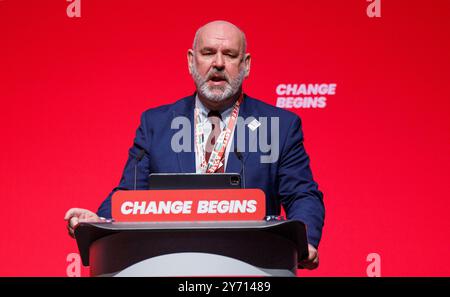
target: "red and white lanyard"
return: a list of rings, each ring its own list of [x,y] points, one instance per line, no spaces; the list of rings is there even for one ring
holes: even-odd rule
[[[194,120],[195,140],[196,150],[197,156],[200,161],[201,167],[201,173],[213,173],[217,171],[221,166],[224,166],[222,159],[228,144],[232,132],[236,124],[239,112],[239,109],[243,99],[243,94],[241,94],[239,98],[235,103],[227,126],[222,130],[216,142],[209,158],[208,163],[205,159],[205,141],[203,125],[200,120],[200,109],[195,107],[194,114]]]

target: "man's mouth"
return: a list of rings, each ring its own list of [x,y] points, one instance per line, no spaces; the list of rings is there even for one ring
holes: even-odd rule
[[[209,84],[213,86],[222,86],[226,84],[227,82],[226,78],[222,76],[212,76],[209,80]]]
[[[214,76],[210,78],[211,81],[216,82],[226,81],[226,78],[224,77],[218,76]]]

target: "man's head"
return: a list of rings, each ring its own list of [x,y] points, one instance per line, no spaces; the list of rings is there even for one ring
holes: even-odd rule
[[[192,48],[187,52],[189,71],[193,78],[200,98],[219,103],[232,98],[241,90],[243,79],[249,75],[251,58],[250,54],[246,53],[246,40],[245,35],[237,26],[225,21],[213,21],[198,29],[195,36]]]

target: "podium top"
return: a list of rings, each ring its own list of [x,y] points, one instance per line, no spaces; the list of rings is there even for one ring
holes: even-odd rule
[[[298,259],[300,261],[308,256],[308,252],[306,232],[306,228],[304,223],[296,220],[280,221],[210,221],[188,222],[133,222],[107,223],[103,222],[93,223],[79,223],[76,227],[74,232],[82,260],[83,265],[89,265],[89,249],[91,244],[95,241],[103,237],[123,232],[141,232],[145,233],[160,232],[189,232],[206,231],[229,232],[235,232],[262,231],[272,233],[283,237],[293,243],[297,249]]]

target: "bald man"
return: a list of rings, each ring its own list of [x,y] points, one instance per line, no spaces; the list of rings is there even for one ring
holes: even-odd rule
[[[260,122],[267,121],[267,127],[278,127],[270,136],[271,154],[268,159],[265,151],[258,147],[256,151],[248,148],[239,149],[246,169],[245,176],[246,188],[261,188],[266,194],[267,215],[279,215],[283,205],[288,219],[303,221],[307,227],[309,257],[300,263],[301,268],[316,269],[319,263],[318,246],[321,238],[325,212],[322,194],[313,178],[309,164],[309,158],[303,146],[303,136],[300,118],[295,114],[264,103],[248,96],[242,92],[243,80],[250,75],[251,55],[246,52],[246,36],[237,26],[225,21],[213,21],[198,29],[194,38],[192,48],[187,51],[188,68],[196,87],[195,94],[181,99],[172,104],[150,109],[144,112],[120,182],[101,205],[96,213],[85,209],[73,208],[66,212],[65,218],[70,235],[73,236],[74,228],[80,221],[99,221],[111,218],[111,196],[116,190],[148,189],[148,177],[150,173],[172,173],[176,172],[201,173],[240,172],[242,165],[236,154],[232,153],[241,136],[245,143],[251,143],[249,135],[257,129],[263,129]],[[202,134],[195,138],[195,133],[191,133],[192,146],[186,150],[180,151],[173,147],[173,139],[177,131],[171,129],[174,119],[185,118],[196,128],[191,130]],[[235,128],[239,122],[236,115],[247,124],[242,137]],[[233,132],[229,142],[219,136],[228,128]],[[257,141],[262,141],[260,134],[253,134]],[[256,123],[247,119],[261,119]],[[220,152],[219,147],[227,148]],[[274,143],[280,146],[275,148]]]

